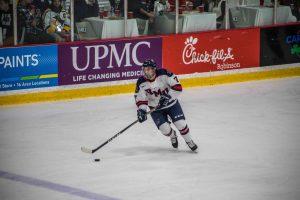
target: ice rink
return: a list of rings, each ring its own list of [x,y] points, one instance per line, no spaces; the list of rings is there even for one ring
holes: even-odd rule
[[[199,145],[198,153],[192,153],[179,135],[179,150],[172,149],[169,139],[159,133],[151,119],[144,123],[136,125],[91,156],[80,151],[80,146],[95,147],[100,144],[136,119],[136,110],[133,95],[125,95],[58,102],[46,103],[0,108],[0,200],[74,200],[85,199],[108,200],[272,200],[300,200],[300,78],[283,79],[242,83],[184,90],[180,98],[194,141]],[[94,162],[92,158],[100,158],[101,162]]]

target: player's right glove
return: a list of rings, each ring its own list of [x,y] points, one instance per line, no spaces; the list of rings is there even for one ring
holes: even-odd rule
[[[147,112],[146,111],[142,109],[138,109],[137,112],[137,117],[139,122],[141,123],[147,120]]]

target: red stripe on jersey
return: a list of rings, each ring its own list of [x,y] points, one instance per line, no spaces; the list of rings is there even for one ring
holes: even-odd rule
[[[135,103],[137,104],[136,105],[139,107],[141,105],[148,105],[148,101],[139,101]]]
[[[182,87],[181,84],[177,84],[173,86],[170,88],[176,91],[182,91]]]

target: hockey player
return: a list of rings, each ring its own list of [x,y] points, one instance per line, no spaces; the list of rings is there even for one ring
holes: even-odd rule
[[[172,73],[164,69],[158,69],[154,60],[146,60],[143,64],[142,68],[144,75],[138,79],[136,86],[135,96],[136,104],[138,108],[137,113],[138,121],[141,123],[147,120],[147,108],[156,109],[150,114],[153,120],[157,127],[164,136],[170,137],[171,143],[174,148],[178,148],[178,142],[177,138],[176,131],[171,128],[170,123],[172,123],[168,120],[168,116],[172,121],[175,126],[179,131],[181,135],[191,150],[194,151],[197,149],[197,145],[193,141],[190,135],[188,126],[185,120],[184,114],[177,98],[182,91],[182,87],[176,76]]]

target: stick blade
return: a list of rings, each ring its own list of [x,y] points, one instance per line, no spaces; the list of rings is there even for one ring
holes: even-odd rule
[[[85,153],[92,154],[92,150],[88,148],[84,147],[81,147],[81,151]]]

